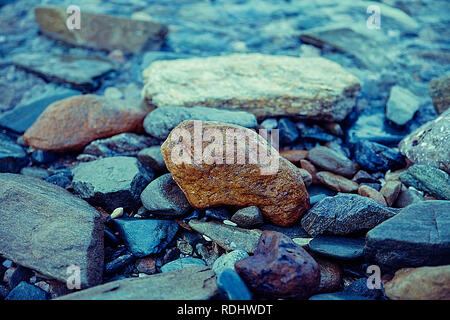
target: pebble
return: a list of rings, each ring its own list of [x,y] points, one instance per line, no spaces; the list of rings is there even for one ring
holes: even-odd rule
[[[157,142],[153,139],[147,136],[130,133],[120,133],[122,134],[115,135],[109,138],[95,140],[90,143],[84,148],[83,153],[100,157],[127,156],[131,156],[135,157],[141,150],[155,144]]]
[[[152,257],[144,257],[146,258],[138,259],[136,262],[136,267],[138,271],[138,272],[143,273],[150,275],[156,273],[156,260]]]
[[[386,105],[386,117],[392,121],[396,124],[401,126],[404,125],[412,119],[414,115],[420,107],[420,103],[419,98],[407,89],[397,85],[391,88],[389,99]]]
[[[246,300],[252,300],[252,295],[246,285],[237,272],[233,269],[226,269],[217,276],[217,283],[219,291],[225,297],[229,300],[237,300],[241,301]]]
[[[412,187],[407,188],[403,184],[401,188],[401,189],[396,201],[395,200],[394,206],[397,208],[403,208],[417,202],[423,201],[424,199],[423,195],[418,191]]]
[[[11,138],[4,134],[0,132],[0,172],[5,172],[18,173],[21,169],[27,165],[28,161],[27,155],[24,149],[19,145],[14,142]]]
[[[375,189],[369,186],[365,185],[360,185],[360,186],[358,189],[358,194],[362,196],[364,196],[370,198],[379,203],[382,205],[386,206],[387,204],[385,199],[383,195]]]
[[[347,177],[351,177],[357,172],[357,168],[356,164],[346,157],[340,153],[332,149],[322,146],[318,146],[308,151],[308,158],[314,165],[319,167],[327,171],[333,172],[333,173]]]
[[[9,293],[5,300],[47,300],[48,298],[47,293],[41,289],[24,281],[23,281],[12,290]]]
[[[438,114],[442,114],[444,112],[449,108],[450,104],[450,77],[443,77],[439,78],[436,78],[430,81],[429,89],[429,93],[432,99],[433,103],[435,109]]]
[[[317,172],[318,172],[316,168],[312,163],[305,159],[301,159],[303,160],[300,160],[300,164],[301,168],[307,171],[311,176],[311,184],[319,184],[320,182],[318,178],[317,177]]]
[[[264,231],[261,236],[253,256],[242,259],[235,264],[235,269],[254,294],[271,299],[303,299],[308,298],[318,291],[320,283],[320,268],[316,261],[302,248],[294,243],[290,238],[283,234],[273,231]]]
[[[401,182],[407,186],[411,186],[417,189],[428,193],[438,199],[450,200],[450,175],[446,172],[442,170],[432,167],[423,165],[413,165],[399,175]]]
[[[293,164],[298,166],[302,160],[306,158],[308,154],[308,151],[306,150],[281,150],[280,153],[281,156],[293,163]]]
[[[203,260],[195,258],[189,257],[185,257],[187,258],[183,258],[177,259],[166,264],[161,267],[161,272],[168,272],[178,270],[180,269],[189,267],[199,265],[205,266],[206,264]]]
[[[119,218],[123,216],[124,210],[122,207],[117,207],[119,208],[114,209],[110,216],[111,219],[115,219]]]
[[[343,274],[342,268],[336,263],[331,262],[321,258],[314,256],[315,261],[319,264],[321,276],[320,279],[320,283],[318,291],[320,293],[334,292],[340,290]]]
[[[166,172],[167,170],[161,151],[161,147],[158,145],[159,146],[154,146],[140,150],[137,156],[139,161],[144,167],[149,168],[157,172]]]
[[[241,227],[249,229],[255,228],[263,224],[263,217],[259,209],[255,206],[250,206],[252,207],[248,207],[238,210],[231,218],[231,220],[236,223],[239,227]]]
[[[141,193],[140,198],[144,206],[150,213],[154,213],[165,216],[178,216],[186,214],[191,208],[189,203],[184,193],[173,179],[171,174],[167,173],[152,181]]]
[[[344,192],[349,193],[357,191],[359,186],[357,183],[350,180],[341,176],[325,171],[321,171],[317,173],[317,179],[323,184],[333,190],[339,192]]]
[[[401,191],[402,187],[402,183],[398,181],[387,181],[382,187],[380,191],[380,192],[384,197],[388,206],[393,206],[393,205],[397,199]]]
[[[296,124],[289,119],[287,118],[281,118],[278,122],[279,136],[281,143],[285,144],[289,144],[295,142],[299,136],[299,132],[296,126]]]
[[[229,269],[233,269],[234,271],[234,266],[236,262],[245,258],[249,256],[248,253],[242,250],[234,250],[226,254],[224,254],[215,260],[214,265],[213,263],[212,269],[218,277],[224,270]]]
[[[363,257],[364,239],[337,237],[325,236],[321,236],[313,239],[309,244],[309,249],[313,252],[326,257],[347,261],[348,260],[359,260]]]
[[[403,168],[406,164],[401,154],[393,149],[378,143],[365,140],[361,140],[356,144],[354,153],[355,159],[361,167],[370,172],[381,171],[385,171],[389,169],[394,170],[401,168]]]
[[[113,275],[121,271],[128,266],[132,264],[135,259],[131,254],[124,254],[105,264],[105,274],[108,275]]]

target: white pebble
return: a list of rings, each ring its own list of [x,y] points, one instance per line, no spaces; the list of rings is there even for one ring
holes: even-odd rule
[[[121,218],[119,217],[123,216],[124,210],[122,207],[120,207],[116,208],[110,215],[111,219]]]
[[[226,225],[232,226],[236,227],[237,225],[237,224],[229,220],[223,220],[223,223]]]

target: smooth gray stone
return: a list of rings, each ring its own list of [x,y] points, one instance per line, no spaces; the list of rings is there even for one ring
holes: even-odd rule
[[[365,243],[363,239],[347,238],[326,236],[323,236],[312,239],[309,243],[309,248],[312,252],[329,257],[342,260],[357,260],[363,257],[363,253],[364,243]]]
[[[168,272],[177,270],[182,269],[188,267],[195,266],[199,265],[206,266],[206,264],[203,260],[195,258],[189,257],[185,257],[187,258],[183,258],[177,259],[166,264],[161,267],[161,272]]]

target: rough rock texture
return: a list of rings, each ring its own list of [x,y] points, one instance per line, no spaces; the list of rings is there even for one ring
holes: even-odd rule
[[[75,193],[92,204],[101,206],[111,211],[118,207],[131,208],[136,208],[139,204],[139,197],[142,191],[152,179],[152,175],[141,168],[136,158],[120,156],[100,159],[91,162],[81,163],[72,169],[73,177],[73,186]]]
[[[149,168],[153,170],[158,172],[167,171],[163,156],[162,157],[161,149],[159,145],[155,146],[154,146],[140,150],[138,154],[138,159],[141,164],[146,168]]]
[[[450,139],[448,138],[450,135],[450,110],[447,110],[434,120],[426,123],[414,131],[402,140],[399,145],[400,152],[406,156],[413,163],[433,166],[450,173]]]
[[[333,149],[321,146],[318,146],[308,151],[308,159],[315,165],[325,170],[330,171],[336,174],[348,177],[352,177],[356,173],[357,169],[357,165],[349,159],[343,155],[333,150]]]
[[[225,254],[224,254],[217,259],[214,263],[212,268],[214,272],[218,275],[222,273],[225,269],[235,269],[234,265],[238,261],[243,259],[249,256],[246,251],[240,250],[234,250],[229,253]]]
[[[369,261],[379,264],[383,271],[387,271],[396,270],[400,268],[409,267],[429,266],[450,264],[450,201],[435,200],[433,201],[425,201],[411,205],[405,208],[394,217],[382,223],[367,233],[364,254]]]
[[[170,216],[184,215],[191,207],[183,192],[173,179],[170,173],[167,173],[152,181],[142,192],[140,196],[142,203],[147,210],[153,213]]]
[[[385,284],[385,292],[387,297],[393,300],[450,300],[450,265],[445,266],[412,268],[399,269],[392,280]]]
[[[171,107],[157,108],[149,113],[145,118],[143,124],[145,131],[152,136],[161,139],[166,139],[172,129],[184,121],[188,120],[215,121],[237,125],[249,128],[255,128],[257,125],[257,121],[254,115],[248,112],[235,110],[227,110],[196,106],[198,107]]]
[[[393,170],[405,167],[405,161],[400,153],[390,148],[378,143],[365,140],[361,140],[356,144],[354,153],[355,159],[361,167],[371,172],[380,171],[385,171],[389,169]]]
[[[256,54],[234,54],[228,56],[157,61],[144,70],[145,85],[143,94],[149,103],[158,107],[177,106],[191,107],[196,106],[222,107],[245,110],[254,114],[258,117],[281,116],[293,115],[313,119],[331,121],[342,121],[353,107],[356,96],[360,90],[359,80],[334,62],[321,58],[302,58]]]
[[[283,226],[295,223],[309,207],[309,197],[299,171],[294,165],[280,156],[276,150],[268,145],[266,140],[253,131],[242,127],[215,122],[184,121],[175,129],[171,133],[161,148],[167,167],[193,207],[202,208],[221,205],[248,206],[258,206],[264,216],[274,223]],[[199,143],[195,135],[199,132],[205,136],[213,129],[219,138],[210,144],[204,141]],[[210,154],[214,154],[214,158],[208,157],[208,153],[204,153],[202,158],[196,159],[195,150],[203,152],[212,145],[216,148]],[[179,143],[179,135],[193,137],[193,143],[186,137]],[[179,159],[180,148],[183,152],[183,158]],[[230,137],[235,140],[231,143],[227,143]],[[262,156],[268,154],[266,163]],[[240,154],[245,154],[244,160]],[[279,201],[282,196],[283,202]],[[257,160],[256,153],[259,155]]]
[[[320,268],[316,261],[302,248],[294,243],[290,238],[283,234],[273,231],[264,231],[258,243],[258,246],[253,256],[238,261],[235,265],[235,269],[250,288],[252,292],[265,298],[304,299],[309,297],[317,292],[320,282]]]
[[[71,97],[51,104],[39,117],[36,121],[25,133],[23,137],[26,143],[38,149],[54,151],[61,151],[80,150],[92,141],[98,139],[124,132],[138,132],[142,130],[142,122],[147,113],[147,111],[138,107],[129,107],[126,101],[122,100],[113,100],[95,95],[84,95]]]
[[[28,163],[27,155],[25,151],[21,146],[16,143],[8,136],[0,132],[0,172],[4,172],[17,173]]]
[[[263,224],[263,217],[259,209],[255,206],[253,206],[249,207],[243,208],[239,210],[231,217],[231,221],[235,222],[238,226],[245,228],[254,228],[259,226]]]
[[[213,271],[204,266],[195,266],[171,272],[156,274],[145,277],[123,279],[111,282],[92,288],[84,290],[61,297],[57,300],[169,300],[206,300],[215,297],[218,293],[216,278]]]
[[[340,289],[343,273],[342,269],[339,264],[331,262],[321,258],[314,256],[315,261],[319,264],[321,276],[320,277],[320,283],[319,287],[318,292],[322,293],[333,292],[337,291]]]
[[[144,257],[154,253],[158,253],[166,247],[172,240],[178,230],[178,225],[175,221],[167,220],[141,219],[114,219],[113,221],[126,245],[133,255],[139,257]]]
[[[440,78],[433,79],[430,83],[429,88],[429,92],[433,102],[435,109],[438,114],[441,114],[447,110],[450,106],[450,77],[444,77]]]
[[[143,149],[153,145],[157,144],[156,140],[144,135],[140,135],[132,133],[122,133],[117,135],[116,135],[109,138],[96,140],[87,145],[83,150],[83,154],[88,154],[102,157],[123,156],[135,156]]]
[[[202,260],[197,258],[189,257],[185,257],[183,258],[177,259],[167,263],[161,267],[161,272],[169,272],[181,269],[200,265],[204,266],[207,264]]]
[[[213,222],[202,222],[194,220],[190,220],[189,226],[196,231],[206,236],[223,248],[227,250],[236,250],[238,249],[249,253],[253,253],[256,247],[262,231],[256,230],[250,230],[226,225]]]
[[[317,173],[317,178],[319,181],[321,183],[333,190],[340,192],[344,192],[349,193],[358,191],[359,184],[355,182],[341,176],[326,171],[322,171]]]
[[[360,195],[340,193],[333,197],[327,197],[315,205],[301,220],[302,227],[313,237],[326,233],[337,235],[345,235],[373,228],[385,220],[394,216],[396,210],[382,205],[371,199]]]
[[[418,97],[408,90],[399,86],[393,86],[390,93],[389,99],[386,105],[386,117],[398,125],[404,125],[413,118],[414,115],[420,106],[420,102]]]
[[[80,267],[81,275],[81,286],[86,287],[97,285],[102,282],[103,262],[103,224],[97,211],[85,202],[61,188],[35,178],[20,175],[4,173],[0,175],[0,232],[1,236],[0,255],[12,260],[20,265],[30,268],[50,277],[65,282],[68,276],[67,267],[74,265]]]
[[[417,189],[428,193],[438,199],[450,200],[450,175],[444,171],[440,170],[436,168],[423,165],[413,165],[405,171],[400,174],[399,177],[403,184],[407,186],[412,186]]]
[[[74,45],[89,47],[96,49],[109,50],[118,49],[127,53],[137,53],[144,49],[157,50],[161,47],[167,33],[167,27],[156,23],[142,20],[138,20],[86,12],[82,10],[81,15],[82,27],[78,30],[69,30],[65,24],[69,16],[66,12],[66,8],[42,6],[35,8],[35,18],[42,32],[58,40]]]
[[[308,152],[307,150],[282,150],[278,153],[280,153],[280,155],[294,164],[298,166],[300,163],[300,161],[306,159]]]
[[[380,191],[380,192],[384,197],[388,206],[392,206],[395,202],[397,199],[401,191],[402,187],[402,185],[400,181],[387,181],[382,187]]]
[[[5,299],[6,300],[46,300],[49,298],[48,297],[47,293],[43,290],[34,285],[28,283],[24,281],[22,281],[12,290],[11,291]]]

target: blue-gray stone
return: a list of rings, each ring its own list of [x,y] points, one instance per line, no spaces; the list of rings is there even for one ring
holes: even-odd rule
[[[24,281],[22,281],[12,290],[10,292],[6,298],[4,299],[7,300],[47,300],[48,296],[46,292],[39,288]]]
[[[235,270],[228,268],[219,274],[217,280],[217,285],[220,292],[230,300],[252,300],[252,295],[250,291],[244,282]]]
[[[450,200],[450,175],[446,172],[437,168],[429,166],[423,165],[413,165],[405,171],[400,174],[399,178],[403,184],[407,186],[411,186],[417,189],[425,192],[430,194],[438,199]]]
[[[137,257],[144,257],[154,253],[159,253],[171,242],[178,230],[178,225],[175,221],[167,220],[139,219],[114,219],[113,221],[121,237],[130,251]]]
[[[325,256],[341,260],[357,260],[363,257],[363,253],[364,245],[365,243],[363,239],[336,237],[326,236],[323,236],[312,239],[309,244],[309,249],[313,252]]]
[[[0,172],[4,172],[17,173],[28,163],[27,155],[23,148],[19,145],[14,142],[11,138],[4,134],[0,133]]]
[[[355,154],[354,152],[355,159],[361,167],[367,170],[372,172],[377,171],[385,171],[389,169],[394,170],[402,168],[406,165],[402,155],[398,152],[388,147],[378,143],[365,140],[361,140],[356,143],[355,148]]]
[[[357,296],[361,296],[369,299],[374,300],[382,299],[384,296],[383,290],[381,289],[370,289],[367,285],[367,278],[361,278],[354,281],[344,289],[344,293]]]
[[[309,300],[371,300],[371,299],[361,296],[344,292],[337,292],[335,293],[327,293],[315,295],[310,297]]]
[[[45,181],[59,186],[63,188],[66,188],[71,185],[71,180],[64,175],[62,174],[56,174],[45,178]]]
[[[105,264],[105,274],[110,275],[112,275],[118,272],[123,269],[134,261],[135,258],[130,254],[124,254]]]
[[[287,144],[293,143],[299,136],[299,132],[296,126],[296,124],[289,119],[287,118],[281,118],[278,122],[278,127],[279,131],[280,139],[281,142]]]
[[[183,268],[200,265],[205,266],[206,264],[203,260],[195,258],[189,257],[185,257],[187,258],[183,258],[177,259],[166,264],[161,267],[161,272],[168,272],[181,269]]]

